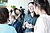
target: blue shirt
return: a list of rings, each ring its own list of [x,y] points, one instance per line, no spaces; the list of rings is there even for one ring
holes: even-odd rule
[[[16,21],[9,26],[12,26],[16,29],[17,33],[22,33],[22,27],[21,20],[20,22],[17,18]]]
[[[17,33],[14,27],[12,27],[7,24],[0,24],[0,33]]]
[[[24,21],[24,22],[28,22],[28,23],[33,25],[34,26],[38,17],[36,16],[32,17],[29,13],[29,15],[26,15]],[[32,29],[26,28],[25,32],[34,32],[34,29],[30,28]]]

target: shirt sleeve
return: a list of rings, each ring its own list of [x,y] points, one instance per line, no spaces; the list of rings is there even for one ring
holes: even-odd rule
[[[46,22],[42,19],[44,18],[41,18],[37,19],[34,29],[34,33],[45,33],[45,26],[44,22]]]

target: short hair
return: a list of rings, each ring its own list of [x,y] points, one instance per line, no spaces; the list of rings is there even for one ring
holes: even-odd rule
[[[19,7],[22,8],[22,6]]]
[[[7,8],[0,8],[0,24],[5,24],[3,23],[7,22],[7,20],[9,17],[9,13]]]

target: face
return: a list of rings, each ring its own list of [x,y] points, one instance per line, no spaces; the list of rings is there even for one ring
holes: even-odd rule
[[[20,14],[20,11],[18,10],[16,10],[16,14]]]
[[[18,10],[16,10],[16,14],[18,14],[17,17],[20,17],[21,12]]]
[[[38,16],[38,10],[39,12],[38,6],[35,6],[34,4],[34,11]]]
[[[34,5],[30,3],[28,6],[29,11],[32,12],[34,11]]]

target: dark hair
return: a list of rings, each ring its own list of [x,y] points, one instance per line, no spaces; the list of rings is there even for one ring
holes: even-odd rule
[[[28,6],[30,3],[34,5],[34,2],[30,2],[29,1]],[[28,9],[28,14],[30,14],[30,11]]]
[[[38,0],[35,2],[35,6],[40,6],[41,9],[45,10],[45,12],[49,15],[50,15],[49,6],[48,2],[46,2],[43,0]]]
[[[14,8],[14,11],[18,10],[18,8]]]
[[[12,15],[13,10],[11,9],[10,11]]]
[[[14,8],[14,12],[17,17],[18,15],[18,13],[17,15],[16,10],[20,10],[18,8]]]
[[[22,6],[19,7],[22,8]]]
[[[30,3],[34,5],[34,2],[30,2],[29,1],[28,6]]]
[[[30,14],[30,11],[28,9],[28,14]]]
[[[30,3],[34,5],[34,2],[30,2],[29,1],[28,6]],[[34,11],[34,16],[37,16],[35,12]],[[28,9],[28,14],[30,14],[30,11]]]
[[[34,13],[34,17],[39,17],[39,15],[36,15],[35,11]],[[28,9],[28,14],[30,14],[30,11]]]
[[[0,24],[5,24],[3,23],[7,22],[7,20],[9,17],[9,13],[7,8],[0,8]]]

